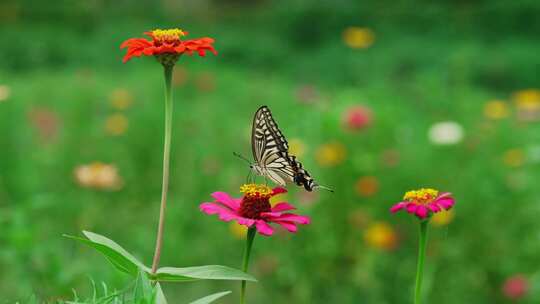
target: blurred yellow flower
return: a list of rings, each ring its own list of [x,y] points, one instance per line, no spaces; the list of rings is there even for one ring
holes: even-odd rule
[[[0,102],[6,101],[10,96],[11,94],[11,90],[9,86],[5,85],[0,85]]]
[[[240,239],[245,239],[247,231],[247,227],[243,225],[238,224],[236,221],[234,221],[230,223],[229,228],[230,231],[235,238]]]
[[[532,104],[536,105],[536,104],[540,103],[540,90],[536,89],[527,89],[523,90],[517,91],[512,94],[512,98],[517,105],[525,105]]]
[[[524,121],[537,121],[540,117],[540,90],[534,89],[528,89],[515,92],[512,97],[515,103],[517,110],[517,115],[519,120]]]
[[[342,36],[345,44],[350,47],[356,49],[364,49],[369,47],[373,44],[375,39],[375,34],[370,28],[352,26],[345,29]]]
[[[320,166],[329,167],[338,165],[344,161],[346,157],[346,149],[344,145],[338,142],[332,142],[330,143],[324,144],[317,149],[315,157],[317,162]]]
[[[454,211],[455,210],[452,209],[448,210],[443,210],[439,212],[434,214],[431,221],[432,225],[440,227],[440,226],[444,226],[449,224],[454,219],[455,215]]]
[[[524,164],[525,160],[525,153],[520,149],[515,148],[517,149],[511,149],[506,151],[503,156],[503,163],[509,167],[518,167]]]
[[[501,100],[494,100],[487,102],[484,106],[484,114],[487,118],[495,120],[500,119],[506,118],[509,114],[509,110],[508,106],[506,102]]]
[[[100,162],[94,162],[90,164],[82,165],[75,168],[74,175],[75,173],[75,178],[79,185],[89,188],[93,188],[103,190],[116,190],[120,189],[123,183],[121,177],[119,176],[117,168],[113,165],[109,164],[105,164]]]
[[[287,196],[289,194],[285,193],[280,193],[276,195],[274,195],[271,197],[270,197],[269,201],[271,205],[271,206],[275,206],[276,204],[280,202],[284,202],[288,201]]]
[[[373,176],[364,176],[359,179],[356,183],[355,187],[357,192],[360,196],[367,197],[371,196],[377,193],[379,189],[379,182],[377,178]]]
[[[115,136],[121,135],[123,134],[127,131],[129,123],[127,118],[125,115],[121,114],[113,114],[107,118],[105,125],[105,129],[107,134]]]
[[[372,247],[383,250],[391,250],[397,247],[398,240],[397,235],[394,228],[389,224],[385,222],[375,222],[368,227],[364,233],[364,240],[366,244]]]
[[[109,100],[111,104],[115,109],[120,110],[124,110],[128,108],[132,103],[133,102],[133,98],[131,94],[128,90],[121,88],[119,88],[114,90],[110,93]]]
[[[306,146],[302,140],[295,138],[293,138],[288,141],[289,145],[289,154],[294,155],[298,157],[302,157],[305,154],[306,150]]]

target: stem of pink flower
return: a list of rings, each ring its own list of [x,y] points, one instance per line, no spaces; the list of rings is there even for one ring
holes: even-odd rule
[[[171,140],[173,104],[172,97],[172,89],[171,82],[174,65],[164,65],[165,87],[165,121],[164,140],[163,163],[163,168],[162,187],[160,211],[157,235],[154,256],[152,266],[152,273],[155,273],[159,264],[163,239],[166,206],[169,182],[169,174],[170,152]]]
[[[247,273],[249,262],[251,250],[256,232],[256,228],[254,227],[250,227],[247,232],[246,241],[246,246],[244,251],[242,269],[243,272]],[[240,304],[244,304],[245,303],[245,299],[246,281],[242,281],[241,283]]]
[[[428,220],[422,220],[420,223],[419,247],[418,252],[418,257],[416,278],[415,287],[414,300],[414,304],[421,304],[421,289],[423,278],[423,273],[425,257],[427,238],[428,224]]]

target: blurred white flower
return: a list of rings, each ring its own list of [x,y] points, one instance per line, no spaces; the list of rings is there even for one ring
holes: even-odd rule
[[[446,121],[444,122],[439,122],[432,125],[429,130],[428,135],[429,139],[433,144],[438,145],[450,145],[459,143],[463,139],[464,133],[463,127],[459,123],[452,121]]]

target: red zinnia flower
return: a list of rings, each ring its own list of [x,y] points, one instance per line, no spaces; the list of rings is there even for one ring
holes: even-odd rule
[[[220,219],[227,222],[235,220],[240,224],[249,227],[255,227],[260,234],[268,236],[273,235],[273,229],[268,223],[275,223],[280,225],[290,232],[297,232],[297,224],[310,224],[310,218],[287,212],[296,208],[286,202],[281,202],[272,207],[269,201],[270,198],[278,194],[288,192],[283,188],[279,187],[272,189],[264,185],[246,184],[241,187],[240,191],[244,193],[244,197],[239,199],[233,198],[228,194],[223,192],[214,192],[212,195],[216,201],[212,203],[209,202],[200,204],[200,210],[209,215],[218,214]]]
[[[390,210],[393,213],[403,209],[409,213],[414,214],[421,220],[428,218],[433,213],[451,209],[455,203],[454,199],[449,192],[439,194],[438,191],[430,188],[426,189],[423,188],[418,190],[408,191],[404,196],[403,201],[394,205]]]
[[[140,57],[141,55],[150,56],[156,56],[162,64],[166,64],[173,65],[180,56],[185,53],[192,55],[195,51],[201,56],[205,56],[207,50],[217,56],[217,51],[213,48],[214,39],[208,37],[186,40],[181,40],[181,37],[186,36],[188,33],[177,28],[164,30],[158,29],[144,33],[152,39],[150,40],[143,38],[132,38],[125,41],[121,44],[120,48],[127,48],[127,52],[123,59],[124,64],[133,57]]]

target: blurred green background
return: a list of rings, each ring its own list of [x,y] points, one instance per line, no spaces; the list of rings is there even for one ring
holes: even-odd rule
[[[197,205],[210,199],[210,192],[221,190],[236,194],[248,171],[246,164],[232,156],[233,150],[250,156],[249,134],[253,112],[261,105],[268,104],[296,154],[317,181],[334,188],[336,193],[318,192],[310,194],[291,186],[287,199],[299,207],[299,213],[312,216],[312,223],[293,235],[282,232],[255,240],[251,271],[261,282],[248,286],[248,301],[254,303],[410,303],[416,262],[417,222],[410,215],[390,215],[388,209],[408,190],[426,186],[453,192],[457,201],[455,209],[432,220],[425,285],[426,303],[537,303],[540,298],[540,192],[537,187],[540,176],[540,2],[536,1],[254,1],[240,0],[218,1],[126,1],[22,1],[3,0],[0,4],[0,280],[0,303],[24,302],[33,293],[45,301],[72,298],[72,287],[81,295],[91,294],[90,278],[120,289],[129,281],[92,250],[60,236],[88,230],[107,235],[148,264],[152,258],[160,196],[163,117],[163,83],[161,67],[151,58],[136,59],[122,65],[121,41],[155,28],[179,27],[190,32],[188,38],[211,36],[220,55],[181,57],[175,72],[175,104],[170,198],[161,266],[217,264],[239,267],[244,243],[239,228],[202,214]],[[220,303],[236,303],[239,289],[235,282],[199,282],[164,285],[170,303],[184,303],[210,293],[230,289],[236,292]]]

